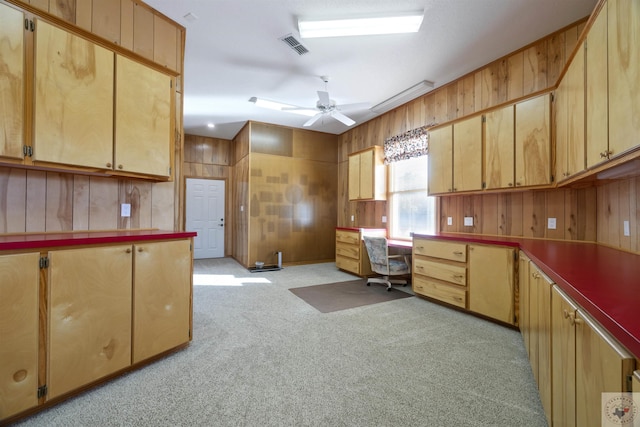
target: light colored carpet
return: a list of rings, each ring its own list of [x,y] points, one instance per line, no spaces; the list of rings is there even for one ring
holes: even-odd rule
[[[194,340],[188,348],[142,369],[117,379],[26,420],[20,425],[29,426],[439,426],[546,426],[545,419],[519,332],[416,298],[407,298],[330,313],[321,313],[287,290],[292,287],[351,280],[355,277],[339,271],[330,263],[288,267],[276,272],[250,273],[231,259],[196,261],[194,280]]]

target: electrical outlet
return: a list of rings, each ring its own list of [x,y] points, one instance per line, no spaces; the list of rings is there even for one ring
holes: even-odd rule
[[[624,236],[630,236],[630,224],[628,220],[624,220],[623,225],[623,230]]]
[[[351,222],[354,222],[355,218],[354,215],[351,215]]]
[[[381,223],[386,223],[387,221],[387,216],[382,216],[381,221],[383,222]]]
[[[473,222],[473,217],[464,217],[464,226],[473,226],[474,220]]]
[[[124,217],[130,217],[131,215],[131,205],[127,203],[122,203],[121,206],[121,216]]]
[[[550,229],[556,229],[556,227],[557,223],[556,218],[548,218],[548,223],[547,228]]]
[[[448,226],[452,226],[453,224],[453,218],[451,217],[447,217],[447,224]]]

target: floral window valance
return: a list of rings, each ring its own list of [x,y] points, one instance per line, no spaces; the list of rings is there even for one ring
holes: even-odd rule
[[[385,164],[416,157],[423,156],[428,154],[428,128],[431,126],[426,126],[413,129],[402,134],[388,138],[384,142],[384,148]]]

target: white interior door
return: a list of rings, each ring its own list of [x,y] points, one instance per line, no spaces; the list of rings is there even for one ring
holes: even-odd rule
[[[186,230],[197,232],[194,242],[194,259],[224,257],[225,197],[225,181],[221,180],[195,179],[186,179]]]

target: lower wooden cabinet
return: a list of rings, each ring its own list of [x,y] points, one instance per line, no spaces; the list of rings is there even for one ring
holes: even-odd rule
[[[44,249],[26,253],[0,255],[0,424],[26,411],[46,406],[47,402],[61,398],[99,382],[103,378],[117,374],[138,363],[188,343],[191,339],[192,311],[192,238],[161,241],[148,241],[69,248]]]
[[[482,245],[469,245],[469,310],[506,323],[515,324],[516,320],[514,305],[514,290],[516,253],[514,248]]]
[[[441,301],[462,308],[467,309],[467,244],[459,242],[451,242],[420,238],[414,236],[412,258],[412,283],[413,291],[417,294]]]
[[[360,276],[371,276],[373,273],[367,251],[362,238],[364,235],[379,236],[386,236],[386,229],[338,229],[336,232],[336,267]]]
[[[602,418],[602,392],[616,393],[631,391],[628,381],[634,371],[635,359],[624,349],[598,324],[588,315],[578,308],[575,315],[576,347],[576,426],[597,427],[601,425]]]
[[[24,253],[26,254],[4,255],[0,256],[0,420],[11,416],[37,405],[38,400],[36,391],[38,387],[38,358],[39,326],[38,320],[39,300],[39,253]]]
[[[515,273],[516,254],[514,248],[493,245],[469,244],[462,242],[441,240],[414,236],[413,245],[413,289],[417,294],[441,301],[505,323],[515,324],[516,320],[514,305]]]
[[[128,245],[49,251],[49,331],[47,399],[52,399],[125,368],[131,364],[132,246]]]
[[[190,341],[191,331],[191,273],[192,267],[190,241],[184,240],[160,243],[143,243],[134,245],[134,287],[133,350],[132,361],[136,363]]]

